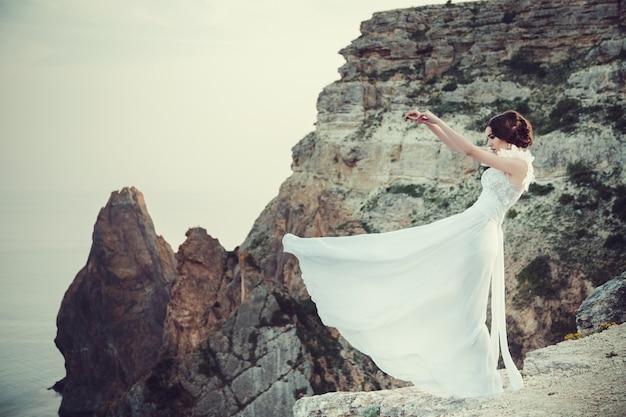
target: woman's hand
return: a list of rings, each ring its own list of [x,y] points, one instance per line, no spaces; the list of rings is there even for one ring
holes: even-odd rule
[[[431,124],[436,124],[437,120],[437,117],[429,111],[422,113],[417,110],[411,110],[406,114],[404,118],[405,122],[410,120],[418,123]]]
[[[429,111],[421,112],[415,109],[408,112],[403,119],[406,121],[414,121],[425,125],[447,146],[453,151],[467,154],[469,148],[473,147],[473,144],[451,129],[439,118]]]
[[[418,122],[420,116],[420,112],[417,110],[412,110],[405,114],[404,121],[406,122],[410,120],[413,121]]]

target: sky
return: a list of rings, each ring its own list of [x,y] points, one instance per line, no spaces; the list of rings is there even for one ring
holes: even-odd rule
[[[280,185],[291,173],[291,148],[315,127],[317,97],[324,87],[339,79],[338,69],[345,61],[338,51],[360,35],[360,23],[379,11],[442,3],[446,0],[105,0],[0,0],[0,192],[4,199],[25,198],[65,219],[57,222],[53,216],[21,216],[23,224],[0,220],[0,232],[10,237],[19,234],[48,235],[50,239],[73,233],[88,242],[99,209],[105,205],[111,192],[131,185],[142,191],[157,231],[177,250],[188,227],[202,226],[230,251],[242,243],[262,209],[278,194]],[[54,198],[80,195],[69,207],[53,203]],[[79,227],[67,231],[72,219]]]

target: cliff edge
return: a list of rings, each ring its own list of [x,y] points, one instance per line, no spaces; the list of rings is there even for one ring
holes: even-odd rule
[[[505,392],[496,398],[468,399],[442,399],[425,394],[412,387],[363,393],[329,393],[321,396],[299,399],[294,408],[294,417],[312,417],[316,416],[333,417],[415,417],[463,417],[467,416],[498,417],[511,416],[520,417],[541,416],[586,417],[594,416],[611,417],[623,417],[626,413],[626,392],[623,388],[626,384],[626,323],[581,339],[566,341],[528,353],[524,363],[524,373],[525,388],[516,392]]]

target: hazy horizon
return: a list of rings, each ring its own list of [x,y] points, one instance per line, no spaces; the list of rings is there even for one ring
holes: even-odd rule
[[[317,97],[324,87],[339,78],[337,70],[345,61],[337,52],[359,36],[360,23],[378,11],[446,2],[394,0],[384,1],[251,1],[142,1],[0,0],[0,136],[2,140],[0,191],[30,192],[45,207],[44,193],[57,190],[81,193],[90,196],[83,208],[91,225],[112,191],[135,185],[144,195],[156,227],[176,249],[188,227],[202,226],[229,250],[242,243],[257,216],[278,192],[280,184],[291,174],[291,148],[315,126]],[[162,213],[183,207],[180,219]]]

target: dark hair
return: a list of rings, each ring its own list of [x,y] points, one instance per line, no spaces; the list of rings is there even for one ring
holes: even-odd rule
[[[490,119],[487,123],[487,127],[491,127],[492,134],[499,138],[520,148],[526,148],[532,145],[533,141],[533,132],[531,123],[522,115],[518,112],[513,110],[509,110]]]

